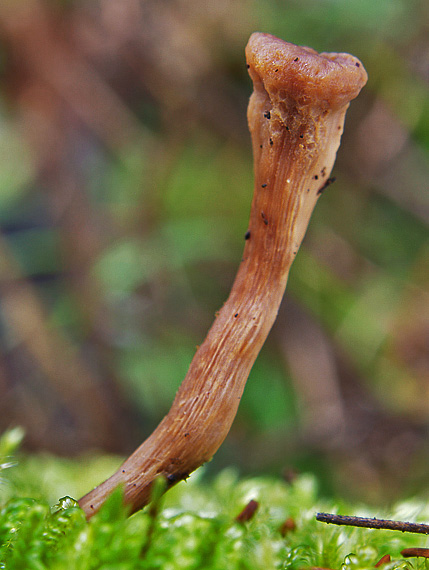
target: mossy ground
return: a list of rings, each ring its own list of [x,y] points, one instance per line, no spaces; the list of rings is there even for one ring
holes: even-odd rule
[[[302,474],[291,483],[270,478],[240,479],[234,470],[224,471],[210,482],[205,482],[204,473],[200,471],[186,483],[182,483],[155,501],[153,506],[128,517],[122,503],[120,490],[113,495],[102,510],[88,522],[73,499],[63,498],[52,508],[52,493],[66,485],[73,490],[78,488],[87,471],[95,473],[108,467],[109,459],[75,463],[45,458],[21,457],[13,468],[5,457],[15,444],[9,434],[0,443],[2,474],[0,490],[0,568],[15,570],[83,570],[180,569],[253,570],[317,568],[372,569],[384,554],[390,554],[392,561],[382,566],[386,570],[429,567],[423,559],[402,559],[400,552],[404,547],[429,546],[426,536],[384,531],[338,527],[315,522],[315,512],[323,511],[411,520],[429,519],[429,509],[424,500],[412,500],[396,505],[388,512],[376,512],[370,508],[319,499],[315,477]],[[236,517],[251,499],[258,501],[259,507],[248,522],[237,522]],[[287,519],[293,521],[295,528],[287,530],[280,528]],[[32,489],[32,499],[23,496]]]

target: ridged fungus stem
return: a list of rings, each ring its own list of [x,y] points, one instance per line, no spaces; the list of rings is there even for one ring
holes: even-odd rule
[[[188,372],[179,389],[169,412],[155,430],[112,476],[82,498],[79,503],[89,519],[98,510],[108,495],[119,485],[123,486],[125,500],[132,513],[144,506],[150,499],[151,486],[156,477],[163,475],[169,487],[184,479],[194,470],[212,458],[230,430],[251,368],[275,320],[285,289],[290,267],[298,251],[314,207],[324,188],[333,180],[329,178],[340,142],[347,108],[367,81],[367,75],[359,60],[348,54],[318,53],[308,47],[298,47],[267,34],[256,33],[251,36],[246,49],[247,66],[254,88],[248,107],[248,120],[253,146],[255,187],[243,258],[230,294],[193,359]]]

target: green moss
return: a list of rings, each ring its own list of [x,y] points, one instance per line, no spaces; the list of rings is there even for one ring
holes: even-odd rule
[[[372,512],[369,508],[326,501],[318,498],[317,483],[313,477],[302,475],[292,483],[265,477],[241,480],[233,470],[225,470],[211,482],[205,481],[204,472],[200,470],[186,483],[182,483],[163,496],[160,491],[152,506],[129,517],[123,505],[120,489],[111,496],[101,511],[88,522],[76,502],[68,497],[62,499],[52,508],[44,498],[25,498],[10,494],[11,487],[18,491],[17,474],[23,465],[21,479],[31,476],[24,457],[18,466],[3,470],[0,491],[0,567],[9,570],[74,570],[189,569],[238,570],[299,569],[312,567],[339,568],[346,570],[369,569],[386,553],[391,554],[392,562],[382,567],[386,570],[405,568],[427,568],[420,558],[411,563],[401,558],[400,551],[407,546],[427,546],[427,538],[417,535],[326,525],[315,520],[316,511],[326,511],[360,515],[422,520],[429,518],[429,510],[424,500],[414,500],[394,506],[389,513]],[[45,486],[50,476],[55,487],[56,476],[52,458],[45,472],[42,459],[38,464],[38,472],[33,474],[33,488],[41,480]],[[237,522],[236,517],[251,499],[258,501],[260,507],[246,523]],[[86,476],[84,467],[79,463],[81,471],[70,469],[70,487],[74,488],[73,478]],[[280,529],[286,519],[294,520],[295,528],[283,534]],[[8,434],[9,442],[0,441],[0,449],[10,454],[12,437]],[[59,471],[64,477],[64,463],[59,461]],[[9,480],[8,498],[3,494]],[[1,466],[12,465],[2,460]]]

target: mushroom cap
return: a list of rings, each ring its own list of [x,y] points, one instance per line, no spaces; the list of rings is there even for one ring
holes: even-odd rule
[[[250,74],[256,88],[258,84],[270,93],[280,90],[287,92],[288,96],[298,101],[300,105],[314,105],[334,110],[346,105],[357,96],[367,80],[367,74],[361,62],[355,57],[346,53],[318,53],[313,48],[299,46],[289,43],[269,34],[253,32],[246,47],[246,58]]]

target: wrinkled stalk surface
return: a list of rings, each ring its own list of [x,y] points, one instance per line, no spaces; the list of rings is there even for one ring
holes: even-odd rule
[[[119,485],[123,484],[125,500],[133,512],[148,503],[153,480],[162,474],[170,486],[185,478],[194,470],[212,458],[230,430],[251,368],[275,320],[285,289],[290,267],[298,251],[314,207],[322,191],[328,183],[343,129],[345,114],[350,101],[357,96],[367,79],[363,66],[356,58],[347,54],[318,54],[312,49],[295,46],[267,34],[252,34],[246,49],[247,66],[255,88],[248,106],[248,120],[253,146],[255,185],[249,224],[242,261],[228,299],[218,314],[205,340],[196,353],[168,414],[154,431],[111,477],[82,498],[79,503],[88,517],[97,512],[108,495]]]

